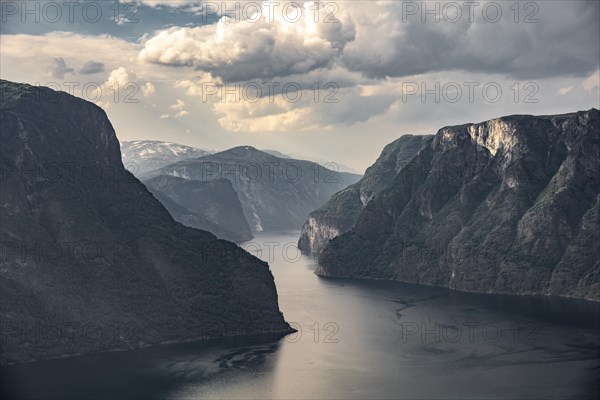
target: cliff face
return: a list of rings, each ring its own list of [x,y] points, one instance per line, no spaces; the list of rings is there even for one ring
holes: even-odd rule
[[[190,227],[207,230],[222,239],[240,243],[250,240],[253,236],[246,220],[237,194],[228,180],[213,180],[204,182],[196,180],[188,180],[172,176],[162,175],[143,182],[146,186],[167,209],[174,219]],[[171,201],[165,200],[166,195]],[[172,204],[174,201],[177,205]]]
[[[245,252],[233,243],[220,240],[210,233],[186,227],[174,221],[165,209],[134,176],[124,169],[115,133],[103,110],[92,104],[64,93],[1,80],[0,87],[1,152],[0,231],[2,250],[0,261],[0,321],[2,328],[1,363],[16,362],[115,349],[129,349],[168,342],[242,334],[257,328],[280,332],[290,330],[278,308],[276,288],[267,264]]]
[[[379,278],[446,286],[454,289],[483,292],[553,295],[600,299],[599,200],[600,185],[599,158],[600,127],[598,110],[556,116],[511,116],[485,122],[441,129],[432,142],[422,148],[416,157],[401,170],[390,187],[369,202],[350,231],[329,242],[320,257],[318,273],[329,276]]]
[[[168,175],[193,180],[205,181],[214,180],[228,180],[238,194],[245,217],[252,231],[274,231],[300,228],[310,212],[324,204],[334,193],[358,180],[360,176],[352,174],[332,171],[310,161],[282,158],[277,157],[249,146],[241,146],[218,153],[169,165],[145,175],[145,179],[160,175]]]
[[[376,162],[368,168],[363,177],[356,183],[333,195],[326,204],[309,214],[308,219],[303,226],[297,248],[304,252],[318,254],[331,239],[349,230],[355,223],[363,208],[375,195],[389,186],[400,170],[414,158],[423,145],[432,140],[433,136],[421,136],[405,135],[385,147]]]

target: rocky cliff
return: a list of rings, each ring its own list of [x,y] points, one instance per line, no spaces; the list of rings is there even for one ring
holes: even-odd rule
[[[375,195],[390,185],[400,170],[413,159],[424,144],[430,142],[434,136],[421,136],[405,135],[385,147],[376,162],[366,170],[365,175],[356,183],[333,195],[327,203],[318,209],[310,213],[302,228],[298,246],[301,251],[308,253],[318,254],[331,239],[347,231],[353,226],[364,207]]]
[[[330,276],[389,279],[444,286],[465,291],[566,296],[600,300],[600,230],[599,226],[600,202],[599,144],[600,140],[599,110],[552,116],[509,116],[477,124],[469,124],[441,129],[430,143],[422,148],[416,157],[400,170],[390,187],[382,191],[369,202],[350,231],[330,241],[320,256],[318,274]]]
[[[0,84],[1,164],[0,217],[0,322],[2,330],[1,363],[16,362],[119,349],[129,349],[177,341],[208,339],[258,332],[285,332],[290,330],[278,307],[274,281],[267,264],[245,252],[232,243],[218,239],[210,233],[186,227],[174,221],[166,210],[133,175],[124,169],[115,133],[104,111],[95,105],[61,92],[1,80]]]
[[[146,186],[167,209],[175,220],[193,228],[204,229],[214,234],[219,238],[239,243],[247,241],[253,238],[250,228],[246,220],[237,194],[228,180],[214,180],[206,181],[190,180],[166,175],[162,175],[143,182]],[[164,198],[168,197],[170,201]]]

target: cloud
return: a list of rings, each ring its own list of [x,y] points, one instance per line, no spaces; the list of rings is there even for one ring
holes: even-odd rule
[[[336,23],[315,22],[307,3],[298,22],[289,22],[294,20],[294,10],[284,17],[281,11],[272,13],[269,9],[264,9],[259,21],[239,20],[223,17],[215,24],[197,27],[175,27],[159,32],[145,42],[139,57],[144,61],[172,66],[188,66],[210,73],[226,82],[245,81],[256,79],[271,79],[275,77],[307,73],[322,68],[329,67],[336,57],[341,53],[348,42],[353,40],[355,32],[351,21]]]
[[[104,72],[105,68],[105,66],[102,62],[92,61],[87,61],[84,65],[79,71],[79,73],[83,75],[94,74],[101,72]]]
[[[46,60],[60,54],[62,61],[66,60],[73,64],[84,65],[102,53],[104,68],[110,70],[122,65],[133,66],[141,45],[107,35],[84,35],[71,32],[54,32],[42,35],[32,35],[20,34],[12,35],[2,34],[2,55],[0,59],[3,77],[8,74],[16,79],[25,81],[27,76],[35,75],[38,80],[48,75]],[[63,67],[61,61],[52,61],[53,71],[57,65]],[[64,66],[69,73],[71,68],[65,62]],[[139,68],[135,68],[146,72],[147,68]],[[80,83],[88,83],[83,79]]]
[[[585,90],[590,92],[595,88],[600,88],[600,70],[598,70],[593,73],[587,78],[583,81],[582,85]]]
[[[139,0],[141,4],[143,4],[147,6],[156,8],[157,7],[162,7],[175,8],[197,6],[201,1],[185,0]],[[121,0],[124,2],[130,2],[130,0]]]
[[[446,2],[435,2],[430,5],[425,2],[414,2],[420,10],[414,15],[408,15],[405,2],[380,2],[370,7],[361,7],[362,3],[357,4],[362,13],[352,12],[360,20],[356,24],[356,40],[348,44],[340,58],[346,68],[377,78],[400,77],[431,72],[459,70],[463,71],[506,74],[517,79],[537,79],[567,74],[584,76],[597,67],[600,54],[597,38],[600,33],[599,2],[569,2],[554,1],[534,3],[539,7],[533,18],[538,21],[524,22],[525,14],[521,12],[520,19],[516,24],[508,3],[494,2],[502,8],[502,18],[495,23],[485,19],[482,14],[489,2],[477,2],[472,23],[463,7],[461,19],[452,24],[440,10],[441,20],[437,23],[433,21],[433,16],[423,14],[424,7],[444,9]]]
[[[228,83],[259,79],[263,80],[309,73],[316,70],[340,67],[377,79],[455,70],[479,73],[506,74],[516,79],[539,79],[561,75],[584,76],[597,69],[600,51],[596,39],[600,35],[599,2],[564,2],[558,1],[539,3],[534,12],[522,12],[517,23],[509,4],[483,1],[474,5],[472,21],[466,6],[461,6],[461,17],[453,23],[444,7],[461,2],[436,2],[428,6],[423,2],[414,2],[420,10],[416,15],[408,15],[405,2],[341,2],[336,16],[338,23],[324,23],[326,12],[321,12],[321,18],[317,24],[307,2],[299,22],[289,23],[290,17],[283,18],[282,8],[276,8],[273,15],[264,5],[258,21],[222,18],[218,23],[197,27],[175,27],[158,32],[145,42],[139,57],[144,61],[177,67],[188,66],[213,75]],[[489,5],[500,6],[502,18],[493,23],[486,16]],[[437,6],[440,22],[433,22],[434,16],[423,14],[423,8]]]
[[[108,79],[105,83],[105,86],[110,87],[118,84],[120,88],[125,85],[136,81],[136,77],[134,73],[127,70],[128,69],[122,66],[110,72]]]
[[[116,91],[126,96],[128,96],[129,100],[139,100],[136,93],[140,92],[145,97],[151,97],[156,91],[156,86],[151,82],[141,83],[134,72],[120,65],[120,67],[111,71],[106,82],[101,87],[108,93],[112,93]]]
[[[213,128],[241,132],[296,131],[337,127],[384,121],[402,127],[427,119],[427,124],[500,115],[510,112],[538,112],[533,105],[508,103],[512,97],[511,85],[518,80],[522,86],[532,79],[539,84],[539,112],[553,113],[564,111],[564,95],[570,94],[569,107],[587,108],[600,83],[597,38],[600,28],[598,2],[538,2],[537,23],[516,23],[509,7],[514,3],[495,2],[503,7],[503,19],[496,24],[482,20],[481,11],[487,2],[477,5],[474,22],[468,22],[465,17],[456,23],[421,21],[421,14],[403,19],[403,2],[338,2],[337,23],[324,23],[325,11],[317,24],[309,13],[293,24],[281,16],[269,22],[265,15],[255,22],[224,18],[209,25],[197,26],[186,24],[178,17],[163,26],[176,22],[183,25],[149,32],[137,41],[125,40],[109,35],[87,35],[65,32],[55,32],[43,35],[2,35],[2,77],[20,81],[41,82],[46,74],[47,61],[59,54],[69,65],[84,66],[102,54],[107,82],[124,84],[131,80],[139,85],[138,99],[149,96],[156,107],[147,109],[154,124],[175,122],[167,120],[189,116],[176,122],[182,124],[210,121]],[[423,103],[419,92],[402,102],[402,82],[411,81],[430,85],[455,79],[462,87],[465,82],[480,82],[475,104],[431,103],[431,95]],[[264,98],[270,92],[266,82],[275,82],[275,101],[223,101],[219,93],[202,102],[203,83],[227,85],[235,83],[258,85]],[[159,0],[150,11],[153,15],[172,16],[194,12],[187,1],[174,2],[168,7]],[[501,83],[504,93],[501,104],[482,103],[480,88],[491,80]],[[302,100],[294,103],[281,98],[283,89],[290,82],[302,90]],[[323,86],[330,82],[336,84],[339,103],[322,103],[329,93]],[[106,91],[102,99],[111,102],[113,115],[136,106],[112,103],[112,92]],[[178,109],[170,108],[176,98],[184,104]],[[444,6],[444,2],[435,2],[427,7]],[[156,83],[160,82],[160,96],[156,96]],[[87,76],[74,76],[83,84]],[[315,94],[320,94],[319,102],[312,100]],[[426,3],[414,2],[421,8]],[[521,91],[521,98],[530,93]]]
[[[189,112],[185,110],[186,104],[183,100],[179,99],[177,99],[175,104],[174,104],[168,107],[178,112],[174,115],[174,118],[180,118],[189,114]]]
[[[180,111],[184,109],[186,104],[185,103],[183,100],[179,99],[177,99],[175,104],[171,105],[170,108],[175,110],[179,110]]]
[[[573,90],[573,86],[567,86],[569,87],[564,87],[559,89],[559,94],[561,95],[565,95],[569,93]]]
[[[225,97],[225,91],[222,95],[210,98],[214,112],[219,116],[218,122],[225,130],[240,132],[258,132],[298,130],[307,130],[321,128],[330,128],[351,125],[366,121],[386,111],[393,104],[395,97],[386,95],[361,96],[359,88],[348,88],[340,89],[334,88],[321,91],[305,90],[285,95],[279,94],[250,101],[238,101],[230,96]]]
[[[65,74],[74,72],[73,68],[68,67],[65,61],[62,57],[57,58],[53,58],[50,64],[47,68],[47,76],[57,79],[64,79]]]
[[[144,96],[144,97],[148,97],[154,94],[156,90],[155,86],[154,84],[150,82],[146,82],[142,87],[142,92]]]

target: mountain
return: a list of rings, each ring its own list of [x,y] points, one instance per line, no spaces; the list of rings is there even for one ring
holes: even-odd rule
[[[432,136],[421,136],[405,135],[385,147],[376,162],[366,170],[365,175],[356,183],[333,195],[327,203],[318,209],[310,213],[302,228],[298,246],[302,252],[318,254],[331,239],[349,230],[354,224],[363,208],[377,193],[390,186],[398,172],[414,157],[423,145],[431,140]]]
[[[104,351],[130,349],[165,343],[216,338],[260,332],[278,334],[291,331],[279,310],[274,280],[268,265],[233,244],[204,231],[190,228],[174,221],[167,211],[123,165],[118,140],[105,112],[94,104],[61,92],[0,80],[0,159],[2,184],[0,188],[0,241],[2,245],[0,264],[0,321],[3,336],[0,357],[2,364]]]
[[[564,296],[600,300],[600,174],[599,169],[600,111],[594,109],[570,114],[551,116],[508,116],[476,124],[442,128],[396,176],[392,184],[374,197],[361,212],[353,228],[329,242],[319,257],[318,274],[327,276],[388,279],[444,286],[463,291]]]
[[[148,140],[138,140],[136,141],[124,141],[120,143],[123,164],[133,173],[137,176],[149,171],[154,170],[173,163],[187,159],[202,157],[211,153],[208,151],[176,143]]]
[[[331,171],[310,161],[280,158],[248,146],[241,146],[200,158],[182,161],[148,173],[144,176],[145,180],[158,175],[169,175],[187,179],[204,181],[217,179],[230,181],[238,195],[246,218],[253,231],[270,231],[299,229],[311,211],[323,205],[334,193],[358,180],[361,176]]]
[[[253,236],[243,213],[242,207],[237,194],[228,180],[214,180],[206,181],[190,180],[166,175],[162,175],[143,182],[146,186],[167,209],[175,220],[188,226],[209,231],[220,238],[238,243],[250,240]],[[165,196],[171,200],[165,200]]]
[[[279,158],[289,158],[302,159],[311,161],[335,170],[339,172],[344,172],[361,175],[360,173],[354,169],[348,166],[332,161],[320,158],[314,157],[308,157],[295,154],[285,154],[276,150],[268,149],[262,149],[262,151],[275,156]]]
[[[286,154],[280,152],[276,150],[268,149],[262,149],[261,151],[272,155],[279,158],[288,158],[290,159],[294,157],[292,157]]]
[[[243,214],[237,195],[228,181],[204,183],[199,181],[191,182],[173,177],[163,176],[144,183],[155,196],[169,211],[175,220],[193,228],[206,230],[214,234],[219,238],[239,243],[247,241],[253,238],[252,234]],[[150,171],[183,160],[197,158],[210,154],[210,152],[192,147],[174,143],[147,140],[125,141],[121,143],[122,160],[127,169],[137,176],[141,176]]]

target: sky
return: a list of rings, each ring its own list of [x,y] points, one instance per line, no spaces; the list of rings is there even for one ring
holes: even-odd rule
[[[107,0],[103,1],[0,1],[0,78],[8,80],[48,86],[88,99],[105,109],[121,141],[145,139],[171,141],[214,151],[244,145],[345,164],[361,172],[372,164],[386,144],[405,134],[435,134],[441,127],[485,120],[509,114],[556,114],[600,107],[600,3],[596,1],[337,1],[326,2],[268,1]]]

